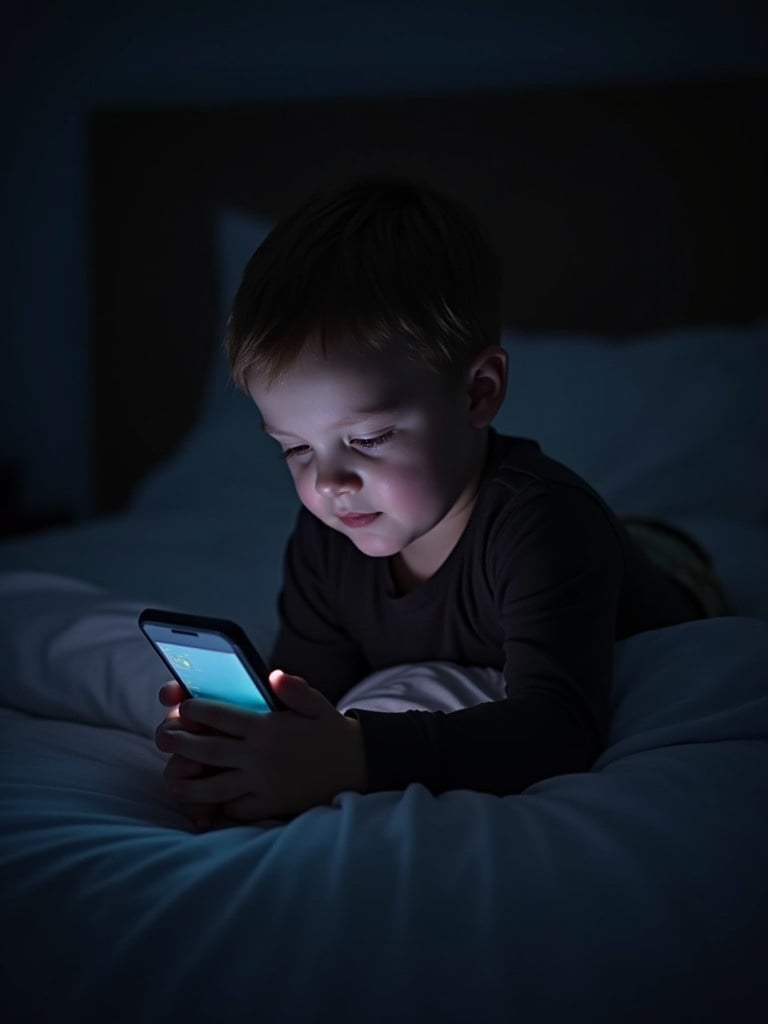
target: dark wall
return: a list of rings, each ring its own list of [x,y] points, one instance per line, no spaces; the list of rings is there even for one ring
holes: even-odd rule
[[[17,464],[22,470],[20,501],[30,510],[54,507],[82,516],[92,507],[88,450],[88,184],[85,143],[87,114],[93,109],[121,105],[215,104],[274,98],[428,94],[598,82],[695,80],[768,70],[765,21],[757,3],[656,0],[572,4],[569,0],[483,3],[377,1],[363,5],[307,2],[187,3],[92,3],[4,5],[0,42],[2,170],[0,198],[0,465]]]

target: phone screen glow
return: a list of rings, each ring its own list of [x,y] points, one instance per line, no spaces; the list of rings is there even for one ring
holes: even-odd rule
[[[254,682],[235,653],[227,651],[215,650],[160,641],[158,645],[167,661],[193,696],[209,699],[225,701],[261,713],[269,713],[270,709]]]

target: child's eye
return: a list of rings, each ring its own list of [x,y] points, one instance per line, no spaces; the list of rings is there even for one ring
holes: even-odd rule
[[[384,444],[391,440],[396,430],[392,429],[383,434],[372,438],[359,438],[350,440],[350,444],[366,449],[372,449]],[[311,449],[309,445],[304,444],[291,447],[285,450],[281,451],[280,456],[282,460],[288,460],[295,456],[300,456],[308,453]]]
[[[303,454],[310,449],[308,445],[300,445],[281,451],[280,456],[283,460],[288,460],[293,456]]]
[[[368,438],[353,439],[352,443],[366,449],[373,448],[386,443],[391,440],[395,432],[393,428],[385,433],[376,437]]]

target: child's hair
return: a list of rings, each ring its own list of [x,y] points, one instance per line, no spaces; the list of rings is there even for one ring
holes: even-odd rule
[[[272,230],[247,264],[228,323],[226,346],[234,383],[247,391],[246,374],[253,368],[273,384],[302,352],[310,335],[318,336],[324,352],[329,337],[350,335],[360,344],[381,351],[398,335],[405,343],[408,354],[422,364],[449,377],[457,377],[484,346],[500,344],[500,261],[470,212],[458,201],[421,184],[398,177],[364,176],[314,194]]]

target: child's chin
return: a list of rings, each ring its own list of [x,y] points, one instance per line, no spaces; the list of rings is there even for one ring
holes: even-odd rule
[[[358,536],[353,534],[350,538],[360,552],[371,557],[388,557],[398,553],[402,549],[402,545],[394,541],[385,538],[374,536]]]

